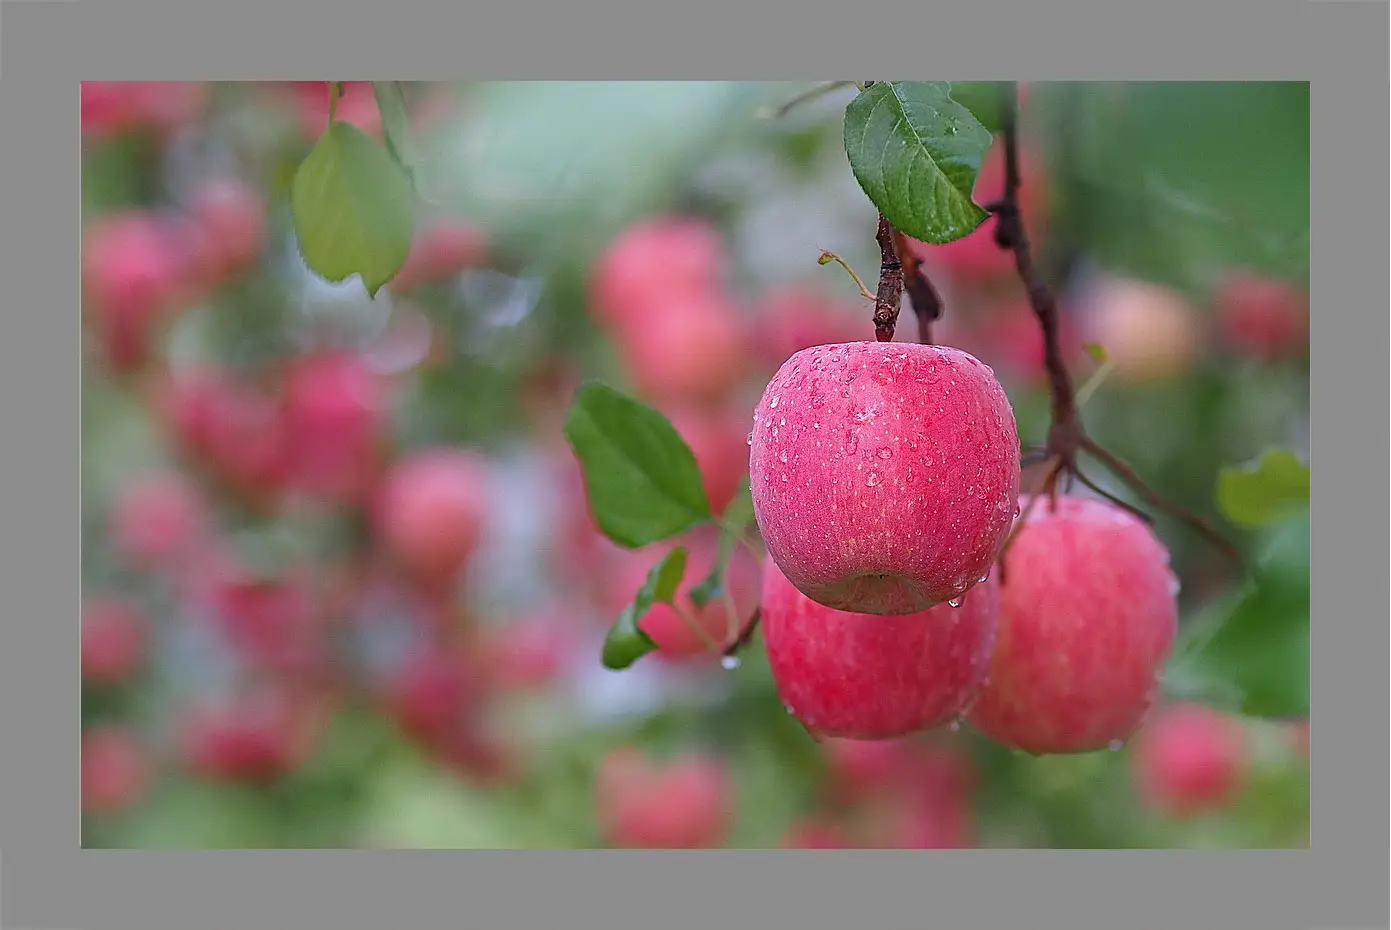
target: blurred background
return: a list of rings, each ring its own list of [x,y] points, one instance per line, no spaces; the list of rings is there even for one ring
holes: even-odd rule
[[[964,727],[889,743],[814,742],[779,703],[756,638],[733,669],[714,656],[648,657],[623,673],[600,666],[601,639],[658,555],[620,550],[596,532],[561,424],[575,386],[598,376],[664,411],[693,448],[717,509],[740,490],[753,408],[766,381],[790,353],[814,344],[872,338],[871,308],[841,267],[816,262],[823,249],[836,252],[872,284],[878,268],[874,209],[855,183],[842,148],[841,115],[854,87],[776,112],[811,85],[711,83],[405,84],[420,153],[421,222],[405,270],[372,300],[357,279],[333,286],[309,273],[296,249],[287,201],[293,172],[327,124],[327,82],[83,84],[82,804],[85,847],[1149,847],[1307,846],[1309,826],[1307,722],[1241,720],[1180,705],[1159,707],[1127,747],[1083,756],[1031,757],[992,746]],[[1025,214],[1048,278],[1062,295],[1065,345],[1084,394],[1088,430],[1174,501],[1212,518],[1216,471],[1278,445],[1308,453],[1308,84],[1033,84],[1023,88]],[[1025,443],[1042,441],[1048,424],[1039,331],[988,223],[963,241],[918,249],[948,308],[936,338],[981,357],[1008,387]],[[1233,582],[1218,552],[1162,515],[1155,528],[1172,550],[1185,621],[1198,615]],[[371,84],[348,81],[337,116],[381,137]],[[981,172],[977,201],[998,197],[1003,185],[998,140]],[[952,89],[971,108],[994,105],[988,84]],[[897,339],[915,338],[907,311]]]

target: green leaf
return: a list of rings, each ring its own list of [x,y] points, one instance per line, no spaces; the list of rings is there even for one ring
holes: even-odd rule
[[[615,671],[627,668],[642,656],[656,649],[656,643],[637,625],[654,603],[671,604],[684,575],[687,561],[687,550],[680,546],[670,551],[651,569],[633,600],[623,611],[608,632],[603,645],[602,658],[604,666]]]
[[[1309,563],[1310,542],[1308,512],[1275,526],[1268,538],[1252,583],[1217,605],[1186,632],[1166,675],[1165,689],[1173,696],[1202,701],[1225,710],[1255,717],[1291,718],[1308,716],[1309,706],[1310,594]]]
[[[1259,459],[1244,465],[1223,469],[1219,475],[1216,488],[1216,500],[1223,514],[1234,524],[1251,527],[1265,525],[1280,519],[1310,501],[1310,469],[1292,450],[1273,449],[1265,452]]]
[[[418,164],[413,141],[408,113],[400,82],[392,81],[372,81],[374,94],[382,120],[384,139],[388,152],[406,175],[414,188],[416,169]]]
[[[565,433],[581,465],[590,506],[599,529],[614,542],[629,548],[637,548],[675,536],[713,517],[694,454],[663,414],[599,382],[588,382],[578,389],[565,422]]]
[[[846,107],[844,132],[845,148],[855,177],[871,201],[891,224],[910,237],[929,243],[946,243],[963,237],[978,227],[989,214],[971,199],[977,175],[993,136],[968,109],[951,98],[949,85],[943,82],[880,82],[861,93]]]
[[[991,81],[950,82],[950,94],[952,99],[970,111],[989,132],[994,133],[1001,131],[1001,105],[1002,92],[1005,82]]]
[[[407,175],[371,137],[349,124],[335,121],[298,168],[290,190],[295,230],[303,257],[312,270],[330,282],[343,282],[356,273],[372,297],[400,270],[409,252],[415,218],[415,196]]]

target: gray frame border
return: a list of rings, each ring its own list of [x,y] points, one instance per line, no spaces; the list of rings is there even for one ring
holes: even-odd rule
[[[0,372],[8,434],[2,520],[12,557],[0,562],[10,615],[0,627],[0,719],[4,727],[0,832],[5,847],[4,925],[169,930],[205,926],[219,930],[376,930],[396,926],[761,928],[935,924],[996,930],[1013,925],[1150,930],[1386,926],[1381,889],[1384,764],[1379,562],[1383,484],[1379,382],[1373,388],[1378,428],[1331,415],[1334,402],[1366,394],[1362,373],[1382,370],[1380,246],[1386,243],[1385,4],[1283,0],[1116,5],[977,2],[940,10],[857,3],[804,11],[744,0],[722,17],[708,3],[663,11],[660,23],[647,5],[494,5],[483,15],[447,2],[362,6],[346,18],[341,4],[92,2],[6,4],[0,52],[2,273],[13,314]],[[779,78],[811,72],[880,73],[886,65],[959,78],[1295,79],[1313,82],[1313,284],[1320,308],[1312,350],[1321,437],[1320,558],[1315,567],[1322,628],[1317,656],[1321,724],[1318,851],[1242,852],[545,852],[127,852],[78,850],[75,673],[79,437],[70,418],[79,408],[76,242],[78,226],[77,79],[187,79],[382,75],[416,78]]]

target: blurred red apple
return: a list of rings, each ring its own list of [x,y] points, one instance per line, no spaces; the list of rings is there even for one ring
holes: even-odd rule
[[[1247,734],[1240,721],[1207,707],[1194,704],[1177,704],[1158,710],[1136,738],[1132,763],[1134,777],[1141,799],[1150,807],[1171,816],[1188,817],[1225,807],[1230,804],[1244,786],[1250,763],[1250,747]]]
[[[146,619],[131,603],[107,597],[87,599],[83,609],[81,633],[81,672],[84,682],[96,685],[117,685],[125,683],[141,672],[147,659],[148,635]]]
[[[131,561],[143,567],[174,567],[191,557],[201,544],[208,528],[206,506],[198,487],[179,474],[156,472],[139,476],[123,485],[116,493],[109,516],[109,532],[114,546]]]
[[[814,289],[806,287],[790,287],[770,293],[762,302],[763,309],[757,332],[757,344],[764,361],[774,367],[779,366],[796,352],[815,346],[849,342],[872,331],[872,306],[858,307],[833,301]]]
[[[488,503],[488,472],[483,462],[468,450],[460,448],[433,448],[415,452],[393,466],[377,496],[375,515],[376,527],[385,548],[408,574],[426,583],[443,584],[455,578],[479,545]]]
[[[216,286],[253,267],[258,261],[266,244],[267,234],[266,206],[262,194],[248,183],[237,178],[221,178],[206,183],[194,192],[189,207],[189,216],[196,246],[195,258],[206,284]]]
[[[1286,282],[1238,269],[1225,276],[1216,289],[1214,304],[1222,337],[1230,348],[1237,353],[1269,362],[1296,355],[1307,350],[1309,342],[1309,297]]]
[[[223,703],[198,704],[186,710],[179,724],[179,750],[184,763],[192,774],[207,780],[261,784],[275,781],[295,768],[311,747],[305,718],[285,696],[275,691],[256,693]]]
[[[385,381],[358,355],[345,352],[323,352],[297,358],[287,371],[283,396],[283,415],[296,486],[299,491],[317,498],[347,503],[360,501],[367,495],[379,473],[389,414]]]
[[[164,136],[196,116],[205,99],[208,85],[204,82],[83,81],[81,89],[81,117],[83,138],[102,138],[121,133],[147,130]]]
[[[717,408],[682,406],[667,411],[668,418],[693,452],[702,475],[707,496],[714,512],[722,513],[739,492],[748,473],[749,449],[747,438],[752,413],[737,413],[733,407]]]
[[[148,788],[151,775],[148,755],[138,738],[129,728],[114,724],[101,724],[83,731],[81,743],[81,787],[83,812],[100,816],[110,816],[128,808],[140,800]]]
[[[634,318],[616,337],[621,358],[639,391],[656,400],[711,402],[727,398],[743,376],[747,360],[747,338],[736,309],[722,296],[699,292],[670,291],[650,303],[646,314]]]
[[[82,255],[83,305],[107,362],[117,374],[126,374],[143,366],[151,356],[152,344],[159,331],[176,310],[186,283],[186,269],[180,247],[169,224],[151,212],[132,210],[106,215],[90,224],[84,232]]]
[[[1120,278],[1110,278],[1094,285],[1083,306],[1089,342],[1098,343],[1103,349],[1118,381],[1145,382],[1174,378],[1190,369],[1200,353],[1202,338],[1196,309],[1177,291],[1152,283]]]
[[[853,848],[853,844],[847,831],[840,825],[831,820],[814,816],[797,820],[785,834],[780,844],[783,848],[796,849],[844,849]]]
[[[480,264],[485,257],[487,243],[483,232],[474,225],[452,217],[442,217],[429,222],[416,232],[406,262],[391,283],[393,289],[403,292],[419,286],[444,281]]]
[[[658,216],[633,224],[614,239],[596,263],[591,280],[591,306],[596,318],[611,329],[625,329],[658,312],[666,297],[673,294],[714,294],[719,292],[721,267],[724,260],[724,247],[717,232],[703,220],[673,216]]]
[[[602,761],[596,783],[596,810],[602,832],[608,845],[624,848],[712,848],[722,845],[734,814],[734,787],[722,759],[694,753],[655,765],[633,750],[618,750]]]

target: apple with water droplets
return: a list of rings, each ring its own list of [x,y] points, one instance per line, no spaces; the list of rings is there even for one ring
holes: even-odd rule
[[[770,555],[793,586],[817,603],[840,610],[879,615],[913,614],[960,597],[986,576],[1013,524],[1020,479],[1020,450],[1013,408],[990,368],[969,354],[944,346],[859,342],[813,347],[790,356],[770,382],[757,408],[750,443],[750,481],[756,520]]]
[[[975,587],[956,608],[945,603],[918,614],[886,616],[841,611],[818,604],[798,591],[771,560],[766,560],[761,611],[764,641],[772,673],[783,704],[811,733],[880,741],[944,725],[964,712],[983,680],[996,632],[998,586],[993,578]]]
[[[1170,653],[1177,625],[1177,579],[1169,567],[1169,552],[1143,521],[1116,505],[1096,499],[1062,496],[1021,501],[1024,522],[1004,556],[1000,593],[999,628],[987,679],[967,719],[976,729],[998,743],[1036,754],[1085,752],[1118,747],[1136,730],[1152,703],[1161,669]]]

